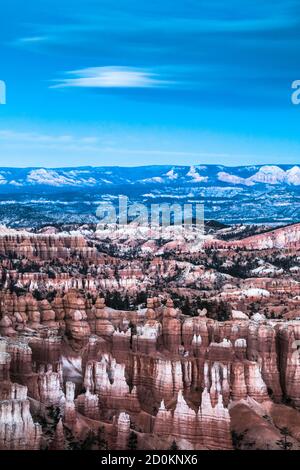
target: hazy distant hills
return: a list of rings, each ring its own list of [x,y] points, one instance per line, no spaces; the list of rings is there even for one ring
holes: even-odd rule
[[[194,166],[155,166],[133,167],[88,167],[49,169],[43,168],[0,168],[0,185],[1,191],[19,187],[48,186],[60,188],[69,187],[77,188],[84,187],[108,187],[112,185],[143,184],[164,185],[175,186],[179,184],[218,185],[229,184],[233,186],[256,186],[260,184],[277,185],[300,186],[300,167],[296,165],[272,165],[227,167],[220,165],[196,165]]]
[[[49,169],[43,168],[0,168],[0,223],[12,226],[34,226],[52,223],[97,223],[96,210],[100,202],[107,201],[116,202],[119,194],[127,195],[131,201],[142,202],[146,204],[166,202],[198,202],[205,205],[205,219],[237,224],[286,224],[300,221],[300,167],[296,165],[271,165],[228,167],[220,165],[201,165],[189,166],[166,165],[162,166],[127,167],[88,167]]]

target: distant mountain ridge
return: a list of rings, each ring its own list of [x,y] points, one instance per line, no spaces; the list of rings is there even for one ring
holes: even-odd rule
[[[277,185],[300,186],[300,165],[261,165],[230,167],[222,165],[195,165],[191,166],[169,165],[157,166],[127,167],[95,167],[37,168],[0,168],[0,191],[10,188],[20,188],[36,186],[48,186],[60,188],[99,187],[108,187],[112,185],[142,184],[161,185],[165,184],[173,186],[180,184],[196,184],[205,186],[229,184],[234,187],[239,186]]]
[[[56,223],[97,223],[96,210],[100,203],[109,201],[116,206],[119,195],[126,195],[131,203],[136,202],[148,205],[155,203],[199,203],[204,205],[205,220],[213,220],[227,224],[260,224],[283,225],[300,221],[300,167],[296,165],[261,165],[230,167],[222,165],[195,165],[191,166],[169,165],[159,166],[123,167],[31,168],[0,168],[0,223],[14,227],[38,226]]]

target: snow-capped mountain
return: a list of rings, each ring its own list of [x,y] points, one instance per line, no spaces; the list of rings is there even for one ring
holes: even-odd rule
[[[170,203],[200,203],[204,205],[205,218],[231,224],[285,224],[300,221],[300,167],[296,165],[272,165],[229,167],[222,165],[195,165],[191,166],[165,165],[163,166],[125,167],[34,168],[0,168],[0,223],[15,226],[37,225],[42,223],[97,223],[96,210],[100,202],[109,201],[115,204],[120,194],[127,195],[130,201],[146,204],[169,202]]]
[[[206,182],[208,181],[208,177],[206,176],[201,176],[194,166],[191,166],[186,176],[191,178],[194,182],[198,182],[198,183],[202,182]]]
[[[228,173],[223,171],[218,173],[218,180],[223,182],[235,184],[233,185],[243,185],[250,186],[255,184],[254,182],[249,179],[251,178],[243,178],[239,176]]]
[[[84,178],[80,172],[81,171],[72,171],[64,173],[60,173],[57,171],[44,169],[42,168],[30,171],[26,179],[26,183],[33,184],[39,184],[53,186],[58,186],[71,185],[69,186],[78,185],[92,185],[97,184],[97,180],[92,177]]]
[[[275,165],[270,166],[266,165],[259,168],[260,169],[251,176],[247,178],[243,178],[235,174],[231,174],[224,172],[218,172],[218,179],[221,181],[229,182],[234,184],[238,184],[250,186],[256,183],[269,184],[273,185],[276,184],[280,184],[284,183],[297,186],[300,185],[300,166],[294,166],[287,170]]]
[[[286,172],[286,179],[289,184],[292,184],[297,186],[300,185],[300,168],[299,166],[295,166],[288,170]]]
[[[205,186],[212,185],[221,185],[225,183],[242,186],[275,185],[287,185],[300,186],[300,167],[296,165],[273,165],[230,167],[215,165],[194,165],[192,166],[164,166],[124,167],[91,167],[69,168],[30,168],[26,169],[8,168],[0,168],[0,184],[3,190],[6,186],[21,187],[42,186],[65,187],[96,187],[105,185],[134,184],[159,184],[163,183],[170,184],[197,184]]]

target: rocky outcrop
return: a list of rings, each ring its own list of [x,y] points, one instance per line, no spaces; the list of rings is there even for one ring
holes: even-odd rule
[[[184,442],[195,449],[230,449],[232,445],[230,433],[230,415],[228,409],[240,402],[262,404],[281,400],[283,395],[296,406],[300,406],[298,375],[299,359],[297,346],[300,339],[300,327],[297,322],[256,321],[242,319],[220,322],[209,319],[204,315],[188,319],[175,309],[169,301],[165,309],[160,308],[152,298],[138,324],[130,324],[125,315],[117,324],[103,301],[85,302],[71,291],[52,307],[44,301],[41,306],[28,300],[17,303],[23,315],[28,315],[28,322],[24,320],[24,329],[16,330],[16,335],[3,337],[0,342],[0,369],[2,384],[1,398],[8,403],[2,408],[18,418],[28,401],[21,387],[17,393],[23,397],[15,406],[11,391],[11,381],[16,380],[28,387],[28,392],[37,411],[44,407],[60,407],[65,425],[72,429],[81,429],[79,416],[98,422],[112,422],[115,415],[116,446],[125,446],[131,424],[143,434],[160,435],[163,443],[171,438],[178,443]],[[32,424],[30,442],[7,444],[10,438],[4,429],[3,446],[38,446],[38,437],[33,438]],[[63,427],[60,422],[50,447],[65,447]],[[105,322],[100,335],[88,333],[98,319]],[[58,336],[57,322],[66,322],[66,336]],[[38,320],[37,309],[43,319],[50,322],[45,331]],[[98,317],[93,313],[97,304]]]
[[[109,320],[109,315],[105,306],[105,301],[101,298],[97,298],[94,309],[95,320],[91,320],[93,327],[94,325],[94,330],[97,335],[106,339],[110,339],[113,334],[115,330],[114,326],[112,324]]]
[[[38,450],[40,447],[42,431],[40,425],[34,423],[30,411],[30,406],[27,397],[27,388],[14,383],[10,387],[10,394],[4,399],[0,399],[0,450]]]
[[[63,406],[65,401],[65,397],[62,388],[62,378],[61,371],[55,372],[50,364],[45,370],[45,366],[40,366],[38,373],[33,375],[29,380],[28,383],[30,395],[31,397],[48,406]]]
[[[61,450],[65,450],[66,445],[64,431],[62,419],[61,418],[56,426],[54,437],[52,441],[50,446],[50,450],[61,451]]]
[[[117,429],[116,449],[120,450],[124,450],[128,449],[128,441],[130,433],[130,416],[126,413],[125,412],[121,412],[118,417],[116,425]]]
[[[295,322],[292,324],[286,324],[281,326],[279,330],[280,357],[279,360],[280,366],[282,387],[285,395],[292,403],[298,407],[300,406],[300,362],[300,356],[299,352],[300,344],[300,322]]]
[[[87,391],[83,394],[79,395],[75,401],[76,410],[83,415],[91,419],[95,420],[99,420],[100,416],[99,402],[99,398],[96,394],[92,394],[88,388]]]
[[[0,410],[0,441],[3,448],[49,448],[58,450],[74,446],[100,446],[102,431],[106,442],[104,447],[126,449],[131,430],[138,436],[138,446],[149,449],[169,449],[174,440],[181,449],[232,449],[231,430],[244,436],[249,421],[252,429],[247,431],[244,447],[254,442],[260,448],[267,448],[271,439],[280,439],[280,434],[273,421],[291,427],[294,449],[300,439],[296,419],[300,405],[300,366],[299,362],[300,316],[299,224],[266,231],[266,227],[209,228],[201,247],[186,242],[181,235],[175,241],[152,240],[141,243],[121,229],[113,239],[100,239],[92,226],[75,227],[69,232],[52,227],[29,231],[0,228]],[[45,434],[40,440],[41,429],[32,421],[32,416],[42,421]],[[247,238],[247,233],[257,234]]]
[[[178,317],[178,313],[174,307],[173,303],[170,298],[167,302],[166,307],[163,313],[162,329],[163,341],[164,347],[171,352],[178,354],[181,343],[181,323]]]
[[[230,418],[228,409],[223,406],[222,396],[219,394],[215,407],[212,406],[210,394],[205,387],[202,394],[201,405],[199,409],[194,409],[189,406],[183,396],[182,391],[179,391],[176,405],[174,411],[167,410],[163,401],[161,404],[155,419],[154,428],[154,432],[162,436],[171,435],[176,441],[184,439],[192,444],[195,449],[220,449],[224,450],[232,448],[230,428]],[[218,435],[218,441],[215,439]]]
[[[65,423],[71,426],[75,424],[76,422],[76,412],[74,399],[75,397],[75,384],[72,382],[66,382],[66,398],[64,412],[64,419]]]

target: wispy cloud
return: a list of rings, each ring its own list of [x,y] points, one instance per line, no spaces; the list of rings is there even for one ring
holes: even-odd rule
[[[220,158],[229,157],[228,153],[209,152],[185,150],[170,148],[161,149],[151,145],[151,148],[144,148],[141,146],[131,148],[124,146],[120,146],[119,141],[114,141],[107,136],[98,137],[90,135],[78,137],[72,134],[46,134],[35,132],[22,132],[14,130],[4,129],[0,129],[0,144],[3,151],[21,149],[32,154],[38,152],[42,152],[50,157],[62,153],[66,159],[73,159],[74,154],[83,154],[90,157],[99,156],[108,156],[117,160],[125,157],[127,161],[132,160],[128,157],[133,157],[134,162],[137,163],[136,157],[144,157],[155,163],[160,163],[160,158],[176,159],[182,158],[183,163],[187,158],[192,162],[200,158]],[[109,160],[106,164],[111,164],[113,160]]]
[[[104,144],[106,140],[102,140],[95,136],[91,136],[75,137],[74,135],[64,134],[58,135],[46,134],[31,132],[22,132],[3,129],[5,130],[0,130],[0,142],[2,147],[5,145],[17,147],[27,146],[44,149],[48,148],[64,150],[75,150],[99,151],[99,144]]]
[[[30,36],[28,37],[24,37],[17,39],[17,43],[37,43],[41,42],[46,41],[49,39],[47,36]]]
[[[113,67],[108,66],[104,67],[87,68],[75,71],[68,72],[68,74],[73,76],[76,78],[65,78],[58,81],[60,82],[50,87],[52,88],[74,87],[89,88],[146,88],[165,87],[169,85],[173,82],[159,78],[159,75],[145,70],[126,67]]]
[[[0,129],[0,141],[1,155],[5,156],[1,162],[1,167],[18,166],[28,166],[59,167],[88,165],[95,166],[107,166],[118,165],[131,166],[163,164],[177,165],[212,164],[234,165],[267,164],[282,163],[282,157],[274,153],[274,145],[272,141],[270,147],[273,151],[268,151],[267,145],[262,141],[262,150],[257,154],[256,145],[245,147],[242,154],[239,146],[222,140],[218,144],[218,136],[213,136],[207,141],[205,134],[201,133],[198,143],[189,135],[192,145],[188,145],[188,140],[180,137],[177,142],[167,140],[162,138],[158,139],[148,134],[139,135],[134,141],[126,132],[111,135],[99,129],[99,133],[82,135],[63,133],[57,134],[33,132],[24,132],[12,129]],[[298,163],[299,147],[298,141],[291,149],[288,163]],[[283,143],[282,150],[281,154],[287,146]],[[16,155],[21,155],[17,159]]]

